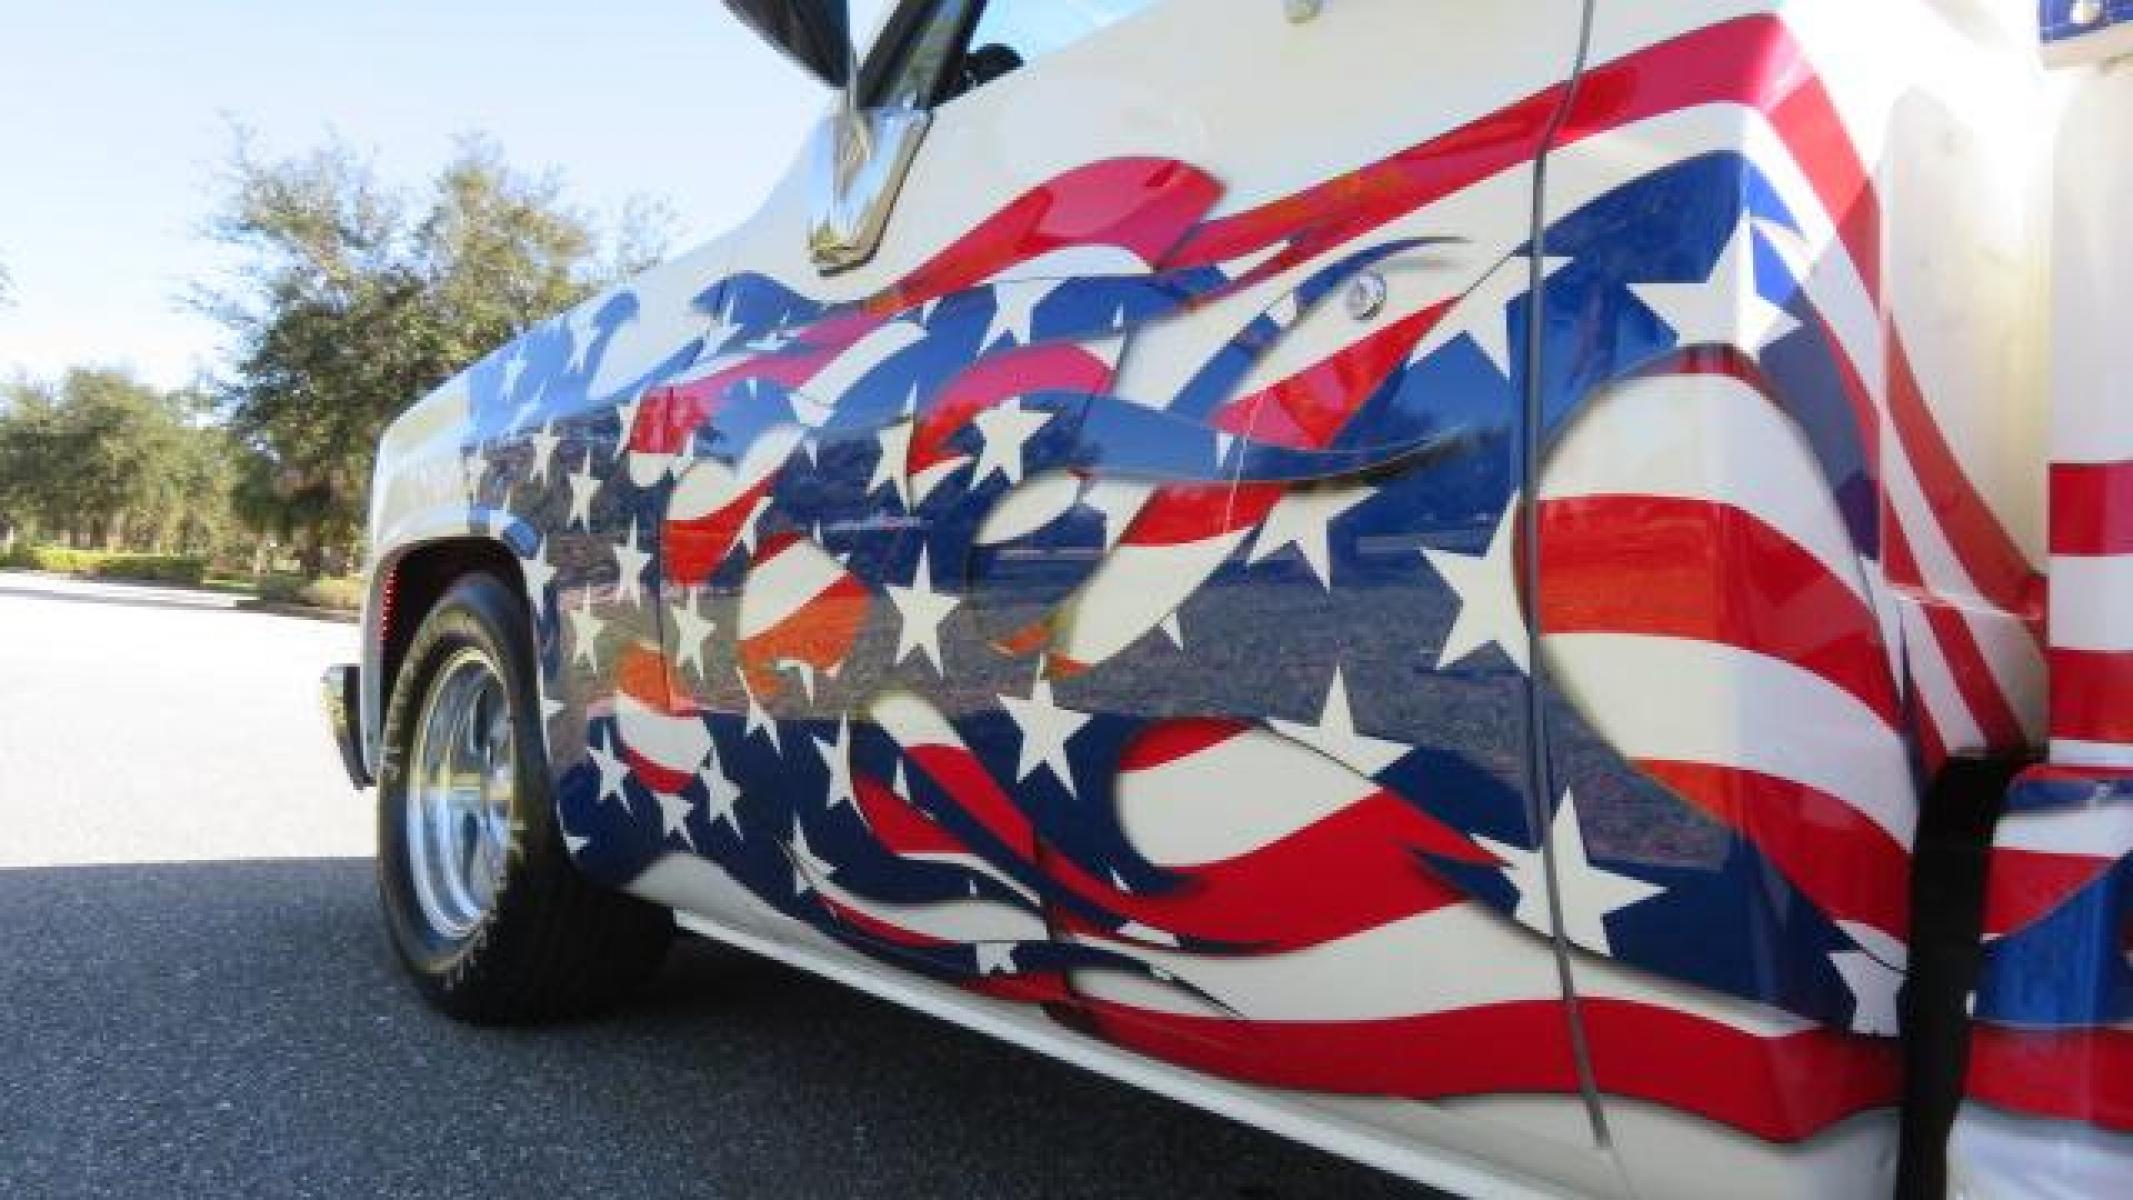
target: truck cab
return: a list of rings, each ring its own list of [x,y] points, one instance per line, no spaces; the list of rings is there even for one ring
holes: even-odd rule
[[[2083,505],[2056,459],[2128,443],[2126,418],[2051,372],[2049,128],[2066,101],[2041,68],[2034,14],[1988,0],[1466,3],[1462,0],[902,0],[862,56],[833,0],[729,0],[729,7],[835,93],[784,180],[742,228],[527,332],[418,404],[386,434],[376,474],[365,660],[330,686],[353,776],[378,783],[387,922],[416,978],[445,1009],[480,1018],[546,1010],[565,958],[583,1000],[586,938],[617,946],[616,979],[640,977],[666,921],[1458,1192],[1649,1196],[1878,1196],[1937,1179],[1964,1038],[1919,1034],[1918,1006],[1968,991],[1967,969],[1912,968],[1919,939],[1952,936],[1976,872],[1940,881],[1916,849],[1941,810],[1991,814],[2015,770],[2052,771],[2114,832],[2117,757],[2062,752],[2116,738],[2116,720],[2061,730],[2073,652],[2058,576]],[[2023,1087],[1978,1057],[1966,1130],[2047,1155],[2059,1125],[2006,1134],[1993,1114]],[[1995,940],[2058,908],[2065,873],[1987,908]],[[531,950],[510,924],[532,893],[572,897]],[[2094,1134],[2096,1178],[2133,1179],[2121,1133]],[[1996,1009],[2014,940],[1987,945],[1981,1021]],[[1960,1162],[1958,1175],[1994,1195],[2018,1185]],[[2113,891],[2086,936],[2121,920]]]

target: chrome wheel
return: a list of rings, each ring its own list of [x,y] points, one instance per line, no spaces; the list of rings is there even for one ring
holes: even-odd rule
[[[410,874],[421,912],[436,933],[454,942],[466,938],[493,908],[502,883],[511,842],[516,772],[515,742],[507,690],[498,669],[486,653],[470,646],[453,654],[436,674],[423,701],[416,728],[405,813]]]

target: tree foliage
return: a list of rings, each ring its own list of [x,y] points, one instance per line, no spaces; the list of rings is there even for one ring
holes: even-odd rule
[[[297,158],[262,159],[241,141],[231,167],[227,198],[209,231],[243,263],[230,284],[200,300],[234,335],[235,365],[216,387],[230,430],[249,454],[235,488],[240,513],[297,541],[309,572],[338,567],[355,547],[367,505],[372,456],[382,429],[399,411],[498,345],[583,298],[607,280],[656,260],[663,239],[656,211],[633,206],[606,257],[593,221],[564,202],[559,177],[514,171],[486,141],[467,140],[422,196],[410,197],[383,184],[371,164],[337,141]]]
[[[19,528],[81,547],[206,554],[219,550],[235,529],[229,498],[235,451],[223,431],[207,423],[208,401],[193,393],[162,393],[117,370],[74,369],[50,387],[20,381],[0,391],[0,529],[12,537]]]

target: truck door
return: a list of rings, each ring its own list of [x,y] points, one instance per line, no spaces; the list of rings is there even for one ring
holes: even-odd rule
[[[676,675],[706,712],[735,795],[733,833],[702,848],[803,931],[992,998],[1034,1004],[1107,1041],[1213,1074],[1313,1097],[1361,1121],[1450,1141],[1500,1138],[1506,1123],[1544,1132],[1524,1153],[1585,1163],[1593,1140],[1554,948],[1527,732],[1529,646],[1513,570],[1523,479],[1524,343],[1534,165],[1574,67],[1582,4],[1475,5],[1462,0],[1087,0],[914,0],[897,8],[859,81],[865,136],[837,123],[737,241],[712,331],[722,354],[674,407],[702,427],[664,528],[668,587],[713,596],[721,648]]]

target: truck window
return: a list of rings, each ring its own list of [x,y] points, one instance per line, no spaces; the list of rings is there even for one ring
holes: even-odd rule
[[[947,99],[967,93],[1122,20],[1151,5],[1156,0],[990,0],[985,5],[957,72],[948,82]]]

